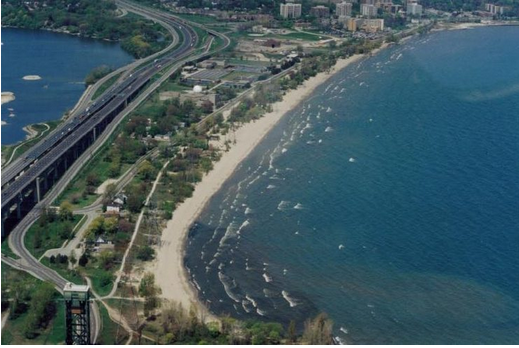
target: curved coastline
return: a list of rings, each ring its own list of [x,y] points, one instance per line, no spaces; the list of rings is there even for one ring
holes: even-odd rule
[[[155,276],[157,284],[162,290],[163,299],[180,303],[187,309],[193,304],[207,321],[215,320],[215,316],[210,314],[208,309],[201,301],[198,296],[197,291],[189,278],[188,272],[184,264],[185,246],[187,242],[189,229],[211,198],[234,172],[239,165],[286,114],[300,104],[319,86],[324,83],[331,77],[349,65],[369,56],[367,55],[355,55],[346,59],[339,59],[336,64],[329,73],[322,72],[309,79],[296,89],[286,93],[281,101],[272,104],[272,112],[267,113],[260,119],[242,126],[235,133],[236,144],[227,152],[223,152],[220,160],[214,164],[214,168],[196,186],[192,196],[179,205],[174,212],[172,219],[168,221],[162,235],[162,247],[158,249],[156,261],[150,267]],[[369,55],[373,55],[390,45],[385,43],[381,48],[374,51]]]

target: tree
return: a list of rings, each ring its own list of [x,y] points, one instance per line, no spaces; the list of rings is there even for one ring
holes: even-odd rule
[[[100,253],[98,258],[99,262],[103,269],[107,270],[111,268],[113,265],[116,258],[114,253],[108,250],[105,250]]]
[[[114,183],[110,183],[112,184],[107,185],[104,192],[104,200],[109,201],[113,199],[117,192],[117,187]]]
[[[89,260],[87,254],[88,253],[83,253],[79,260],[79,266],[84,267],[85,267]]]
[[[144,261],[149,261],[153,259],[155,255],[155,253],[154,249],[147,245],[140,247],[137,252],[137,259]]]
[[[30,308],[25,321],[23,329],[24,333],[27,338],[33,338],[37,335],[36,331],[40,328],[45,328],[50,320],[53,318],[56,313],[56,305],[54,301],[55,290],[53,286],[47,282],[38,287],[37,291],[33,291],[33,296],[30,302],[29,308]]]
[[[59,215],[61,220],[63,221],[72,220],[73,216],[73,208],[71,203],[67,201],[63,201],[60,205]]]
[[[159,302],[158,295],[160,293],[160,289],[155,285],[155,278],[153,273],[148,272],[144,274],[144,275],[139,286],[139,295],[145,298],[144,309],[145,316],[148,316],[154,309],[158,307]]]
[[[144,160],[139,167],[138,172],[144,180],[150,180],[154,175],[156,170],[155,169],[151,163],[147,160]]]
[[[135,213],[139,212],[143,204],[144,199],[142,195],[136,192],[130,194],[127,201],[128,207],[128,208],[131,212]]]
[[[117,232],[118,228],[119,222],[117,217],[110,217],[104,219],[103,227],[105,232],[110,234],[114,234]]]
[[[288,329],[288,339],[289,339],[291,343],[295,343],[297,338],[296,328],[296,324],[294,320],[291,320]]]
[[[315,318],[306,322],[304,331],[303,336],[303,340],[305,344],[314,345],[319,344],[328,345],[333,344],[333,340],[332,331],[333,323],[326,314],[322,313]]]

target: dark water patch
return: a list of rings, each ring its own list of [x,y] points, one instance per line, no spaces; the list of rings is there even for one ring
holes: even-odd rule
[[[74,107],[85,89],[84,80],[86,76],[92,69],[101,65],[106,65],[115,68],[125,65],[133,60],[131,56],[122,50],[118,44],[104,41],[81,38],[63,34],[49,32],[20,29],[2,28],[2,90],[15,93],[16,100],[2,105],[2,121],[8,123],[2,126],[2,144],[11,144],[24,139],[26,134],[22,129],[25,125],[46,121],[60,119],[66,111]],[[35,81],[27,81],[22,78],[28,75],[38,75],[42,79]]]

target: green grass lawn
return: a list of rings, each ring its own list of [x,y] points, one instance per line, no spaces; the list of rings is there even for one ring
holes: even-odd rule
[[[39,258],[44,254],[46,250],[60,247],[70,237],[72,237],[76,226],[84,215],[74,215],[71,221],[62,221],[58,218],[54,221],[40,227],[39,220],[32,225],[27,232],[25,238],[25,244],[30,253],[37,258]],[[65,229],[70,229],[73,231],[68,234],[64,233]]]
[[[177,16],[186,20],[201,24],[206,24],[219,23],[219,22],[216,18],[209,16],[198,15],[192,14],[175,14],[175,16]]]
[[[116,344],[124,344],[128,338],[128,333],[119,325],[111,320],[107,310],[103,304],[98,303],[102,320],[102,330],[98,340],[97,344],[109,345]]]
[[[234,81],[243,79],[247,77],[258,76],[258,74],[256,74],[245,72],[235,71],[231,73],[227,75],[226,75],[224,79],[228,81]]]
[[[11,156],[14,149],[18,147],[13,157],[12,161],[19,157],[31,147],[42,139],[40,136],[42,132],[46,132],[42,135],[46,136],[48,134],[60,124],[62,120],[56,120],[35,124],[31,126],[35,129],[39,134],[34,138],[20,142],[16,144],[10,145],[1,145],[2,158],[7,161]],[[42,124],[45,123],[51,128],[47,131],[47,127]]]
[[[232,59],[228,59],[229,64],[244,65],[258,67],[269,66],[271,62],[266,61],[262,61],[249,59],[244,59],[230,58]]]
[[[93,100],[97,99],[100,96],[114,84],[121,75],[123,73],[120,73],[115,75],[103,83],[96,91],[92,97]]]
[[[292,32],[294,33],[284,34],[269,34],[263,37],[269,38],[284,39],[289,39],[305,41],[319,41],[324,39],[328,39],[330,37],[325,36],[321,36],[321,38],[317,35],[314,35],[306,33],[296,32]]]
[[[10,257],[14,259],[18,259],[19,257],[9,248],[7,237],[1,244],[1,253],[6,256]]]
[[[108,295],[112,289],[114,283],[115,277],[114,272],[119,268],[115,266],[110,270],[106,271],[98,267],[97,263],[94,262],[93,264],[88,263],[86,267],[81,267],[80,270],[91,279],[93,288],[96,293],[101,296]],[[111,282],[105,282],[104,278],[105,279],[111,279]]]
[[[69,270],[65,264],[50,263],[49,259],[45,257],[41,259],[42,264],[54,270],[60,275],[64,278],[73,283],[79,285],[85,285],[86,281],[82,278],[78,272],[74,270]]]
[[[94,194],[82,194],[86,191],[87,185],[86,179],[89,174],[93,173],[101,184],[105,181],[110,178],[109,170],[111,163],[103,160],[107,153],[108,152],[104,149],[97,153],[95,157],[89,161],[84,169],[79,173],[59,196],[53,204],[58,205],[64,201],[68,201],[72,204],[74,209],[83,208],[93,203],[100,195]],[[122,163],[120,173],[123,174],[131,165],[126,163]],[[111,143],[107,142],[108,146]]]

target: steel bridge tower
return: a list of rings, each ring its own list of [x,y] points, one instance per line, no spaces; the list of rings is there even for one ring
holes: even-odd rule
[[[63,289],[64,293],[66,324],[66,344],[71,345],[91,345],[90,322],[90,301],[89,286],[85,285],[78,285],[67,283]]]

